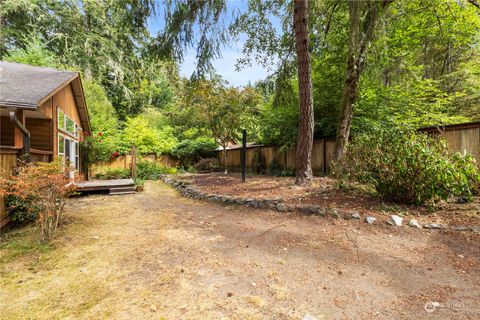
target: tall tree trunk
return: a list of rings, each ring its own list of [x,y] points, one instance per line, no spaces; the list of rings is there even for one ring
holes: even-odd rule
[[[339,124],[338,124],[336,141],[334,151],[334,157],[337,161],[342,157],[349,140],[351,124],[355,105],[358,98],[360,77],[365,63],[367,47],[372,40],[378,16],[379,5],[384,7],[389,4],[392,0],[384,0],[382,3],[368,0],[362,1],[357,1],[349,1],[349,11],[350,19],[346,76],[341,105]],[[366,9],[365,17],[362,22],[361,16]]]
[[[310,185],[313,177],[311,165],[311,155],[313,144],[314,122],[312,87],[312,74],[309,47],[308,10],[308,0],[294,0],[294,24],[298,72],[299,96],[299,122],[298,135],[296,149],[296,184],[302,186]]]
[[[337,136],[334,151],[334,159],[339,160],[342,156],[349,139],[352,116],[353,116],[353,105],[357,99],[358,95],[359,72],[358,67],[358,51],[360,27],[360,3],[357,1],[350,1],[349,6],[350,22],[348,44],[347,64],[346,69],[346,78],[343,91],[341,106],[341,112],[337,132]]]

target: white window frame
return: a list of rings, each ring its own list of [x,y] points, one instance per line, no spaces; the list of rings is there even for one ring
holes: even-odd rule
[[[73,137],[77,137],[79,136],[78,131],[83,129],[72,119],[68,116],[66,114],[60,106],[57,106],[57,129]],[[73,124],[73,132],[69,132],[67,129],[67,123],[69,119]],[[58,126],[59,124],[60,113],[64,114],[63,115],[63,127]]]
[[[57,152],[59,156],[64,156],[65,158],[65,136],[63,134],[59,133],[57,133]],[[63,152],[60,152],[60,140],[63,139]]]
[[[80,161],[79,156],[80,158],[79,149],[79,142],[75,140],[73,141],[74,149],[74,162],[75,160],[74,166],[76,171],[79,171],[80,167]]]

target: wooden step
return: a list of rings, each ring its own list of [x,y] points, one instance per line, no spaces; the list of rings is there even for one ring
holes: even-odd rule
[[[126,185],[124,186],[119,186],[111,187],[109,190],[109,194],[113,195],[115,194],[117,195],[122,194],[126,194],[133,193],[136,191],[134,190],[135,186],[133,185]]]
[[[132,194],[136,192],[132,189],[128,189],[130,190],[110,190],[109,195],[117,195]]]

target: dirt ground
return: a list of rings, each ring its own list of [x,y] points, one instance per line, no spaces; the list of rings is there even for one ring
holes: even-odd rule
[[[347,221],[221,205],[181,198],[174,190],[160,182],[147,182],[144,192],[125,196],[92,196],[68,200],[65,222],[51,246],[39,246],[35,240],[34,226],[8,232],[0,239],[0,319],[234,319],[301,319],[308,315],[320,319],[480,319],[480,240],[471,233],[449,233],[366,224],[360,221]]]
[[[392,214],[397,214],[406,218],[415,218],[421,223],[439,223],[454,226],[469,226],[480,227],[480,196],[467,203],[459,204],[456,198],[438,204],[435,208],[415,205],[401,205],[382,201],[372,190],[368,190],[361,186],[352,186],[340,188],[336,180],[326,177],[315,177],[312,186],[308,188],[299,188],[294,185],[294,177],[276,177],[261,175],[247,176],[246,183],[241,183],[240,173],[231,173],[227,175],[218,173],[194,174],[179,175],[178,179],[189,181],[197,188],[208,193],[224,194],[236,197],[253,197],[259,199],[281,197],[284,203],[295,206],[302,204],[312,204],[340,209],[344,212],[356,212],[385,220]]]

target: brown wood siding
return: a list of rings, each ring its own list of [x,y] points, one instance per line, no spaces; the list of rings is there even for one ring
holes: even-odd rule
[[[30,133],[31,137],[31,148],[48,151],[52,151],[52,144],[53,140],[52,133],[53,133],[52,126],[52,120],[46,119],[26,118],[26,126]]]
[[[53,114],[53,119],[54,119],[52,128],[53,140],[53,158],[56,159],[58,158],[58,133],[67,134],[58,130],[58,108],[62,109],[62,111],[78,125],[83,130],[79,115],[72,88],[70,83],[62,89],[57,92],[52,98]],[[79,143],[83,141],[83,131],[81,131],[78,138]]]
[[[54,114],[53,105],[53,98],[50,98],[43,103],[43,104],[39,106],[38,111],[39,111],[45,115],[49,119],[53,119]]]
[[[0,152],[0,177],[5,178],[11,175],[16,165],[17,158],[17,154],[18,150],[7,149],[3,150],[3,148]],[[7,215],[5,203],[4,198],[0,196],[0,228],[9,221]]]
[[[80,116],[79,115],[74,97],[72,89],[70,84],[69,84],[53,96],[53,103],[55,107],[60,107],[68,117],[69,117],[80,126],[81,126]]]
[[[1,118],[0,127],[0,145],[7,146],[13,146],[14,144],[14,131],[15,133],[14,127],[9,118],[10,117],[6,117],[2,116]]]

